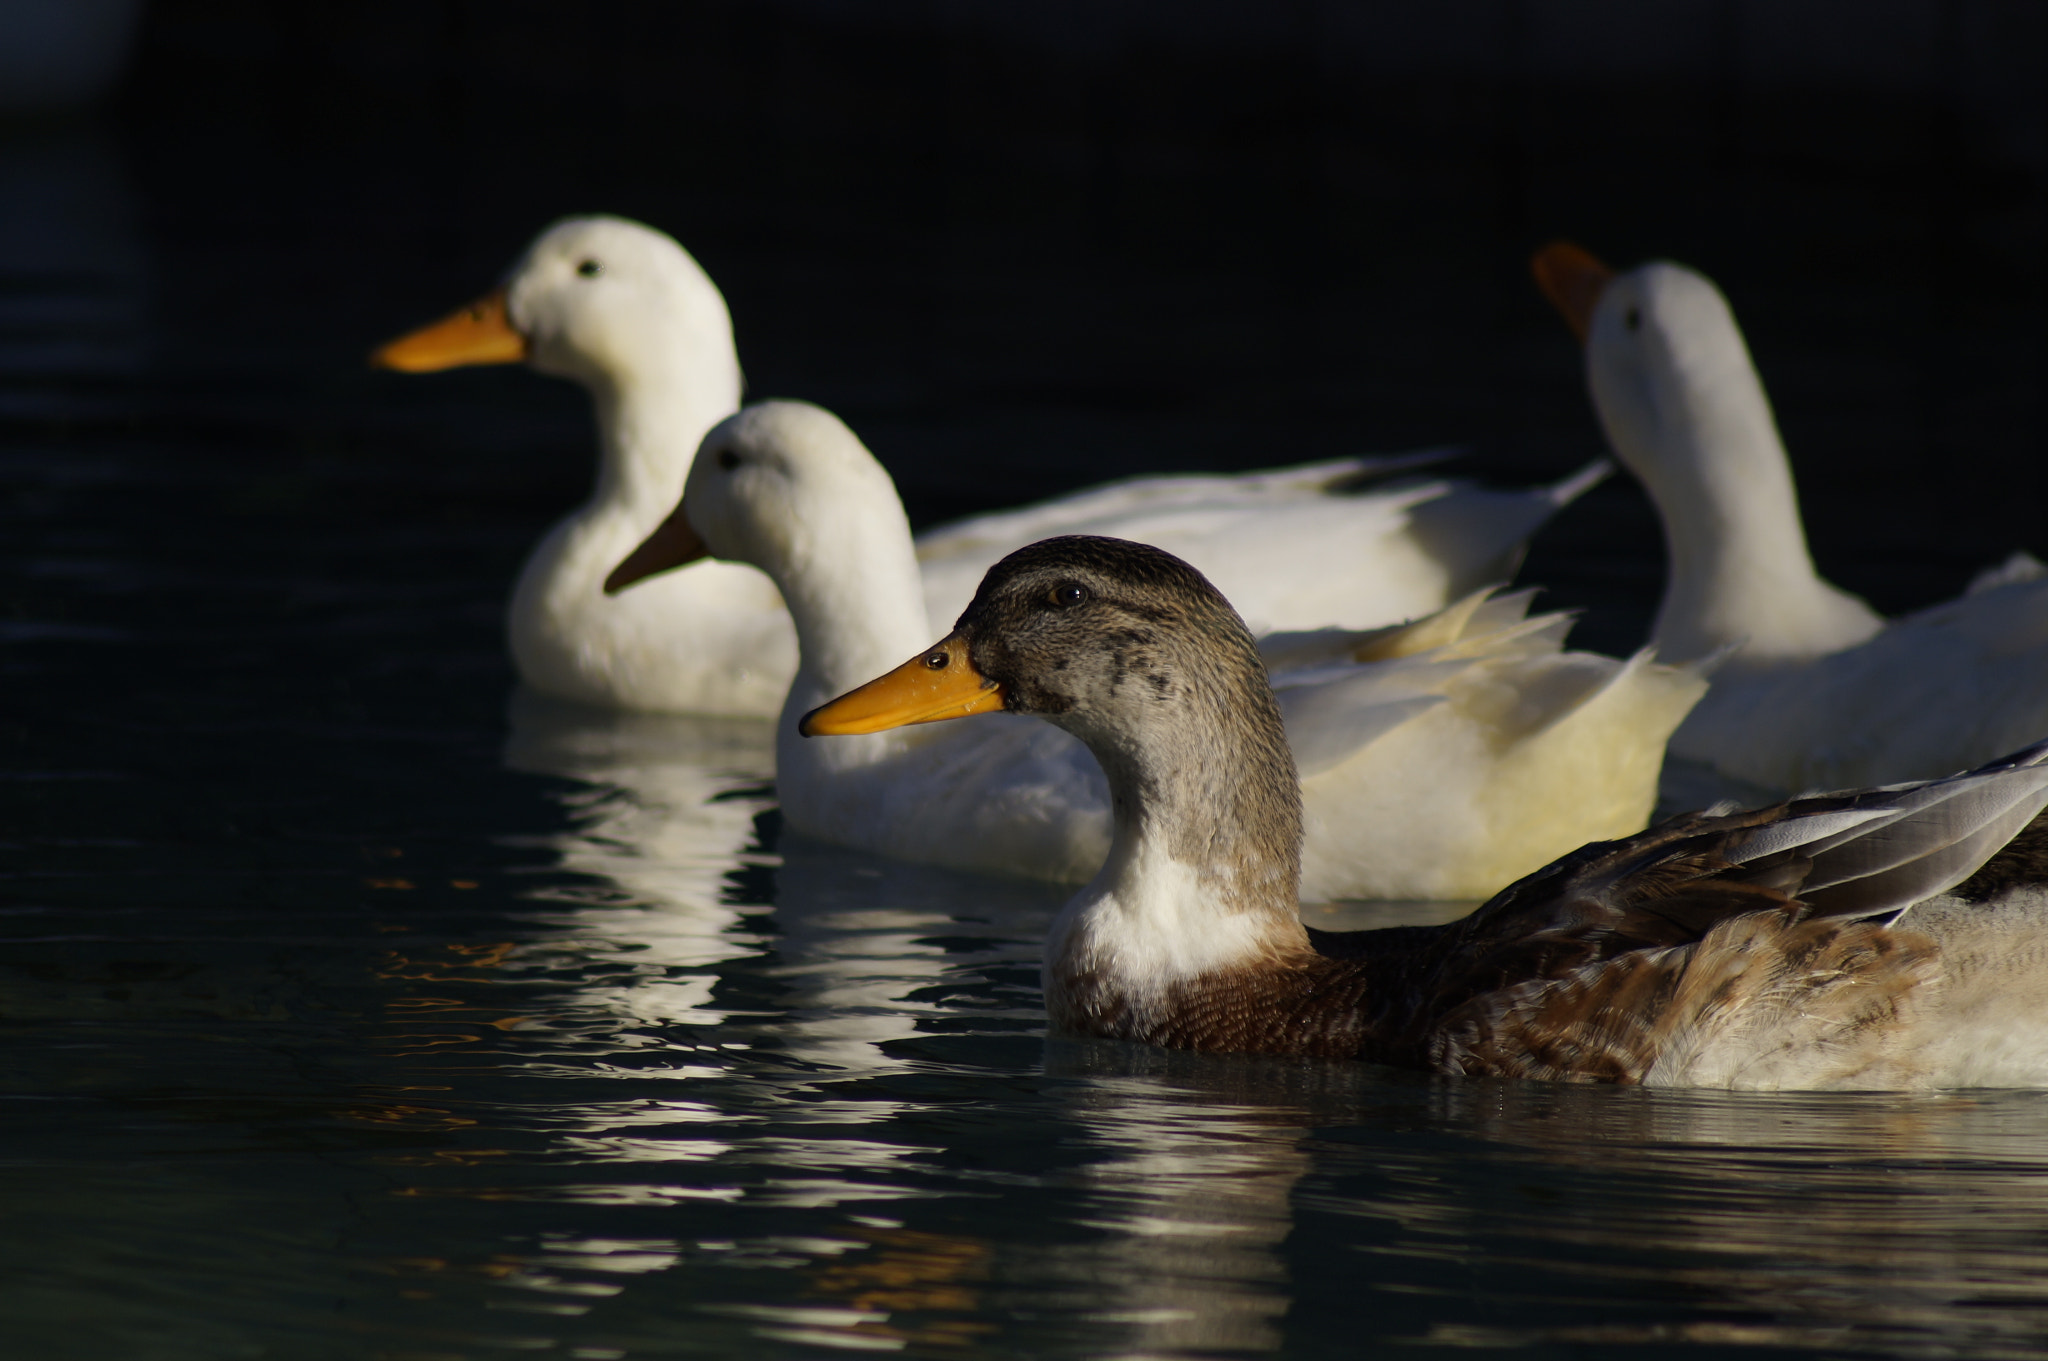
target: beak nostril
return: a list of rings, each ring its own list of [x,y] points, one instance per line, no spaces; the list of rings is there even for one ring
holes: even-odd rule
[[[926,655],[923,659],[924,666],[932,670],[944,670],[950,663],[950,657],[948,653],[942,650],[936,650]]]

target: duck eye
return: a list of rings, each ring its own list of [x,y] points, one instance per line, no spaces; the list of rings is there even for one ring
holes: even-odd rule
[[[723,469],[729,471],[738,467],[742,460],[738,454],[730,449],[722,449],[718,452],[717,459],[718,465]]]
[[[1089,591],[1084,587],[1075,583],[1068,583],[1055,587],[1052,592],[1051,601],[1056,607],[1069,608],[1080,605],[1089,599]]]
[[[577,265],[577,273],[581,276],[587,278],[594,278],[605,272],[602,263],[593,258],[586,258]]]
[[[1641,317],[1639,309],[1632,307],[1625,312],[1624,323],[1629,332],[1636,332],[1640,330]]]
[[[950,663],[950,656],[945,650],[936,650],[925,655],[922,659],[923,663],[929,669],[936,671],[946,669]]]

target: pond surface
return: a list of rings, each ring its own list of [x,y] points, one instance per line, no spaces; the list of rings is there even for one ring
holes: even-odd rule
[[[1314,1356],[1451,1348],[1541,1354],[1715,1352],[1896,1356],[2032,1356],[2048,1323],[2048,1094],[1738,1097],[1446,1081],[1352,1065],[1203,1057],[1045,1037],[1035,970],[1058,890],[903,866],[777,834],[765,725],[592,716],[512,694],[497,642],[495,569],[519,546],[490,522],[463,540],[397,517],[274,518],[236,506],[254,463],[111,422],[9,458],[10,531],[37,620],[10,625],[7,904],[0,922],[0,1003],[6,1027],[0,1278],[12,1352],[37,1358],[819,1356],[850,1350],[925,1356]],[[1320,909],[1324,925],[1390,920],[1397,908]]]
[[[242,27],[166,3],[123,131],[65,126],[0,135],[0,188],[36,209],[0,227],[0,1205],[0,1352],[41,1361],[204,1358],[1117,1357],[1410,1354],[2027,1357],[2048,1337],[2048,1093],[1743,1097],[1446,1081],[1362,1066],[1194,1056],[1045,1036],[1036,967],[1059,890],[898,865],[781,834],[765,726],[581,714],[517,693],[501,646],[501,601],[524,550],[586,485],[590,435],[576,394],[515,370],[408,380],[359,370],[368,345],[465,299],[552,213],[615,206],[677,231],[729,288],[755,390],[838,407],[895,470],[920,521],[1138,470],[1248,466],[1473,438],[1477,470],[1513,482],[1560,476],[1597,451],[1567,340],[1528,291],[1519,260],[1601,168],[1545,149],[1566,125],[1654,141],[1692,107],[1622,119],[1598,101],[1532,122],[1528,89],[1407,98],[1445,127],[1338,154],[1406,122],[1368,110],[1301,159],[1295,199],[1226,194],[1184,149],[1165,94],[1072,115],[1110,129],[1085,156],[1059,130],[958,131],[882,176],[890,125],[842,141],[748,105],[759,143],[668,139],[733,171],[715,194],[597,140],[609,108],[524,143],[464,110],[522,75],[386,88],[380,42],[335,47],[348,7],[273,38],[293,60],[247,76]],[[1780,151],[1776,104],[1742,94],[1721,136],[1634,180],[1620,233],[1656,252],[1712,239],[1748,315],[1800,464],[1823,567],[1890,610],[1938,599],[2039,531],[2039,185],[2032,178],[1912,180],[1887,162]],[[1656,599],[1661,545],[1641,495],[1616,480],[1540,539],[1524,576],[1588,612],[1580,642],[1632,649]],[[1312,909],[1317,925],[1365,925],[1448,910],[1360,904]],[[468,62],[462,28],[529,22],[474,5],[421,74]],[[1961,240],[2017,269],[1937,307],[1937,283],[1978,276]],[[515,133],[606,83],[599,67],[557,104],[504,102]],[[784,97],[746,69],[690,106]],[[1935,244],[1889,274],[1881,250],[1919,241],[1922,191]],[[394,135],[438,98],[440,143]],[[966,76],[910,94],[973,101]],[[467,150],[499,171],[443,174]]]

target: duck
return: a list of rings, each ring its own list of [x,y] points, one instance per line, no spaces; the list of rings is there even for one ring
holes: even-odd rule
[[[1305,808],[1282,713],[1258,643],[1222,594],[1189,564],[1144,544],[1066,535],[1018,550],[994,566],[951,632],[906,662],[803,716],[800,733],[835,742],[976,715],[1040,719],[1085,743],[1107,777],[1114,814],[1113,844],[1098,873],[1062,907],[1047,935],[1041,978],[1053,1030],[1172,1048],[1365,1061],[1444,1074],[1673,1087],[1773,1090],[2039,1086],[2048,1080],[2048,742],[1943,779],[1809,797],[1745,811],[1721,807],[1677,815],[1635,835],[1587,844],[1506,885],[1468,915],[1445,924],[1330,933],[1303,926],[1296,904]]]
[[[1661,667],[1645,653],[1626,661],[1563,649],[1569,615],[1528,615],[1533,591],[1502,595],[1484,588],[1420,620],[1373,630],[1320,629],[1271,632],[1262,639],[1308,784],[1307,888],[1317,898],[1472,899],[1594,836],[1638,830],[1651,814],[1665,739],[1706,687],[1701,669]],[[781,399],[749,406],[706,435],[675,511],[607,580],[613,591],[707,555],[757,566],[774,581],[794,620],[801,659],[776,729],[776,790],[786,827],[822,840],[952,868],[1070,882],[1086,881],[1109,851],[1113,817],[1108,787],[1085,747],[1053,728],[1018,718],[964,729],[921,729],[829,744],[803,742],[796,725],[801,715],[921,645],[933,632],[907,521],[892,480],[852,430],[825,408]]]
[[[392,340],[371,354],[376,367],[417,374],[471,365],[515,363],[576,382],[590,394],[598,425],[599,467],[592,497],[551,528],[530,552],[514,584],[507,615],[509,649],[522,682],[538,694],[598,709],[746,717],[775,713],[795,664],[795,638],[771,582],[752,568],[710,561],[663,579],[638,598],[608,599],[600,588],[607,571],[667,513],[703,433],[740,405],[742,379],[729,314],[720,291],[694,259],[665,234],[622,219],[594,215],[559,221],[536,237],[499,287],[443,318]]]
[[[538,693],[606,710],[764,717],[777,713],[796,668],[796,635],[770,581],[754,568],[707,559],[628,596],[609,597],[599,588],[608,571],[669,512],[705,432],[739,408],[743,381],[726,301],[707,273],[674,238],[639,222],[602,215],[565,218],[539,234],[498,287],[464,308],[376,348],[373,366],[410,373],[513,362],[578,383],[591,395],[599,436],[599,469],[592,497],[551,529],[526,559],[507,611],[510,647],[520,678]],[[1604,461],[1544,488],[1499,491],[1436,478],[1366,487],[1444,456],[1429,454],[1390,459],[1345,458],[1237,475],[1139,477],[939,528],[918,540],[927,599],[935,615],[951,618],[966,603],[985,568],[1007,551],[1051,533],[1089,531],[1158,541],[1202,564],[1237,591],[1245,609],[1272,628],[1381,625],[1430,611],[1512,571],[1527,537],[1608,470]]]
[[[1983,575],[1956,599],[1889,621],[1862,600],[1821,578],[1809,552],[1790,466],[1766,394],[1727,299],[1709,278],[1685,266],[1659,260],[1618,274],[1577,245],[1558,241],[1535,253],[1536,281],[1582,340],[1591,396],[1612,452],[1645,485],[1663,523],[1671,564],[1651,636],[1661,658],[1680,662],[1720,654],[1714,687],[1673,737],[1671,753],[1772,792],[1831,789],[1940,775],[1971,767],[2048,733],[2048,573],[2023,552]]]

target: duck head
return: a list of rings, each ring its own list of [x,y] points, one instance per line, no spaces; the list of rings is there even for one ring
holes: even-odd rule
[[[614,594],[638,580],[705,555],[750,564],[773,579],[795,624],[800,654],[799,675],[789,700],[798,713],[876,671],[932,635],[910,529],[892,480],[857,437],[834,414],[807,403],[775,400],[747,408],[712,427],[695,452],[681,501],[654,533],[612,571],[604,587]]]
[[[1255,641],[1229,603],[1198,571],[1172,555],[1145,545],[1094,536],[1064,536],[1021,548],[992,567],[951,634],[897,669],[805,715],[799,728],[807,737],[861,733],[1000,710],[1042,717],[1088,744],[1109,777],[1121,835],[1141,821],[1171,842],[1173,858],[1196,865],[1252,861],[1285,878],[1297,863],[1300,834],[1299,786],[1278,711]]]
[[[1616,455],[1656,494],[1696,495],[1691,483],[1749,455],[1781,462],[1784,455],[1769,406],[1740,329],[1724,295],[1709,278],[1683,265],[1659,260],[1618,274],[1576,245],[1558,241],[1538,252],[1531,263],[1538,283],[1585,346],[1588,388]]]
[[[1709,279],[1686,267],[1661,261],[1616,274],[1577,246],[1558,242],[1539,251],[1531,263],[1538,282],[1584,343],[1589,390],[1611,448],[1647,488],[1665,529],[1672,567],[1652,636],[1664,660],[1687,661],[1732,648],[1737,666],[1816,656],[1863,641],[1883,625],[1867,605],[1819,579],[1809,552],[1789,463],[1767,398],[1727,300]]]
[[[806,735],[825,735],[895,726],[886,697],[900,683],[920,697],[940,684],[967,704],[959,712],[926,713],[919,698],[898,722],[923,722],[996,708],[1043,717],[1087,740],[1142,729],[1163,710],[1186,706],[1193,688],[1251,668],[1264,678],[1253,642],[1229,604],[1200,573],[1174,556],[1140,544],[1091,536],[1063,536],[1027,546],[993,565],[951,635],[889,675],[805,717]],[[1221,650],[1222,658],[1209,655],[1196,641]]]
[[[730,320],[721,294],[687,251],[665,234],[622,217],[590,216],[560,220],[535,239],[498,288],[446,317],[392,341],[372,353],[371,364],[414,373],[466,366],[522,362],[543,373],[569,378],[595,390],[627,385],[685,354],[701,364],[732,352]]]
[[[612,595],[643,579],[706,556],[755,565],[780,582],[808,571],[844,574],[848,557],[911,536],[891,479],[851,430],[830,411],[805,402],[780,400],[754,404],[713,426],[697,449],[681,500],[661,526],[608,576],[604,589]]]

